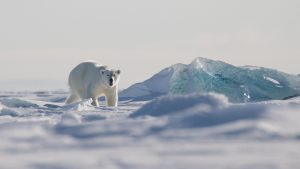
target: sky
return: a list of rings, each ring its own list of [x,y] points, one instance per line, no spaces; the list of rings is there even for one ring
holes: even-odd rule
[[[122,75],[119,88],[123,89],[134,83],[143,81],[164,68],[176,63],[190,63],[195,57],[204,57],[223,61],[238,66],[247,65],[260,66],[278,69],[287,73],[300,74],[300,0],[253,0],[249,1],[233,0],[211,0],[207,1],[197,0],[153,0],[149,1],[137,0],[45,0],[0,0],[0,91],[45,90],[68,89],[67,80],[70,70],[79,63],[86,60],[93,60],[111,67],[121,69]]]

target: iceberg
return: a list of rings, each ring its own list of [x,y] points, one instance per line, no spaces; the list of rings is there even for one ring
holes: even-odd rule
[[[220,61],[200,57],[195,59],[189,64],[176,64],[164,69],[150,78],[143,82],[135,84],[124,90],[120,94],[121,97],[140,99],[152,99],[162,95],[173,94],[207,93],[212,92],[222,94],[228,97],[229,101],[238,103],[245,102],[272,100],[280,100],[289,98],[299,96],[300,92],[300,76],[288,74],[277,70],[262,67],[248,66],[239,67]]]

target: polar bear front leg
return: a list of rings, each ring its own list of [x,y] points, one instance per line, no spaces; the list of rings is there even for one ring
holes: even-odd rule
[[[118,95],[116,87],[115,89],[114,89],[109,92],[107,92],[105,93],[106,101],[107,106],[113,107],[117,107],[118,105]]]
[[[117,99],[115,97],[111,96],[106,96],[106,100],[107,106],[112,107],[117,107]]]
[[[77,94],[73,93],[71,93],[69,97],[67,99],[65,103],[68,104],[75,102],[80,100]]]
[[[117,99],[115,97],[111,96],[110,97],[106,97],[107,102],[106,100],[107,106],[112,107],[117,107]]]

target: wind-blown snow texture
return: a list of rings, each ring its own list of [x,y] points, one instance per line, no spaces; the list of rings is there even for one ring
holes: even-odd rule
[[[144,82],[135,84],[127,89],[121,92],[121,96],[126,97],[140,98],[141,99],[146,98],[148,99],[167,94],[184,94],[197,92],[204,93],[213,92],[226,95],[231,102],[239,102],[260,101],[278,99],[285,99],[291,97],[298,96],[300,93],[300,76],[292,75],[275,70],[259,67],[243,66],[245,67],[237,67],[220,61],[216,61],[203,58],[196,58],[190,65],[181,64],[177,64],[163,70]]]
[[[103,106],[96,108],[91,105],[91,100],[85,100],[65,106],[63,102],[68,93],[50,92],[44,92],[28,93],[0,93],[0,169],[25,169],[97,169],[101,168],[110,169],[142,169],[159,168],[170,169],[193,168],[197,169],[202,168],[219,169],[223,168],[244,169],[254,168],[259,169],[297,169],[300,165],[300,154],[299,150],[300,144],[300,101],[297,97],[291,100],[233,104],[229,102],[225,96],[216,94],[200,94],[167,96],[158,98],[151,101],[121,101],[118,108],[110,108]]]

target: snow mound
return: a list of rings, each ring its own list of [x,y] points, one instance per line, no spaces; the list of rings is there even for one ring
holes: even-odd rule
[[[17,98],[2,98],[1,100],[0,98],[0,103],[5,106],[8,107],[17,107],[28,108],[32,107],[34,108],[39,107],[38,105],[29,101]]]
[[[68,112],[67,112],[63,114],[61,118],[61,120],[59,124],[59,125],[66,126],[80,124],[81,122],[81,116],[79,114]]]
[[[94,109],[94,106],[92,106],[92,99],[87,99],[85,100],[69,104],[62,107],[61,109],[65,111],[77,111],[92,110]]]
[[[0,106],[0,116],[12,116],[13,117],[20,116],[20,113],[18,111],[6,108],[1,108]]]
[[[156,74],[144,82],[135,84],[121,92],[119,96],[123,97],[144,98],[152,99],[162,95],[171,94],[186,94],[198,92],[203,93],[213,92],[223,94],[228,98],[230,102],[244,102],[261,101],[279,99],[283,99],[299,95],[300,93],[300,76],[292,75],[275,70],[266,68],[255,68],[247,66],[239,67],[234,66],[221,61],[217,61],[204,58],[197,58],[188,65],[182,64],[177,64],[167,68]]]
[[[130,117],[137,117],[146,115],[153,116],[159,116],[168,115],[176,112],[183,111],[190,108],[190,107],[199,106],[206,109],[227,107],[228,103],[227,99],[225,96],[218,94],[210,93],[208,94],[202,94],[180,95],[171,95],[158,98],[147,104],[137,111],[130,115]]]

